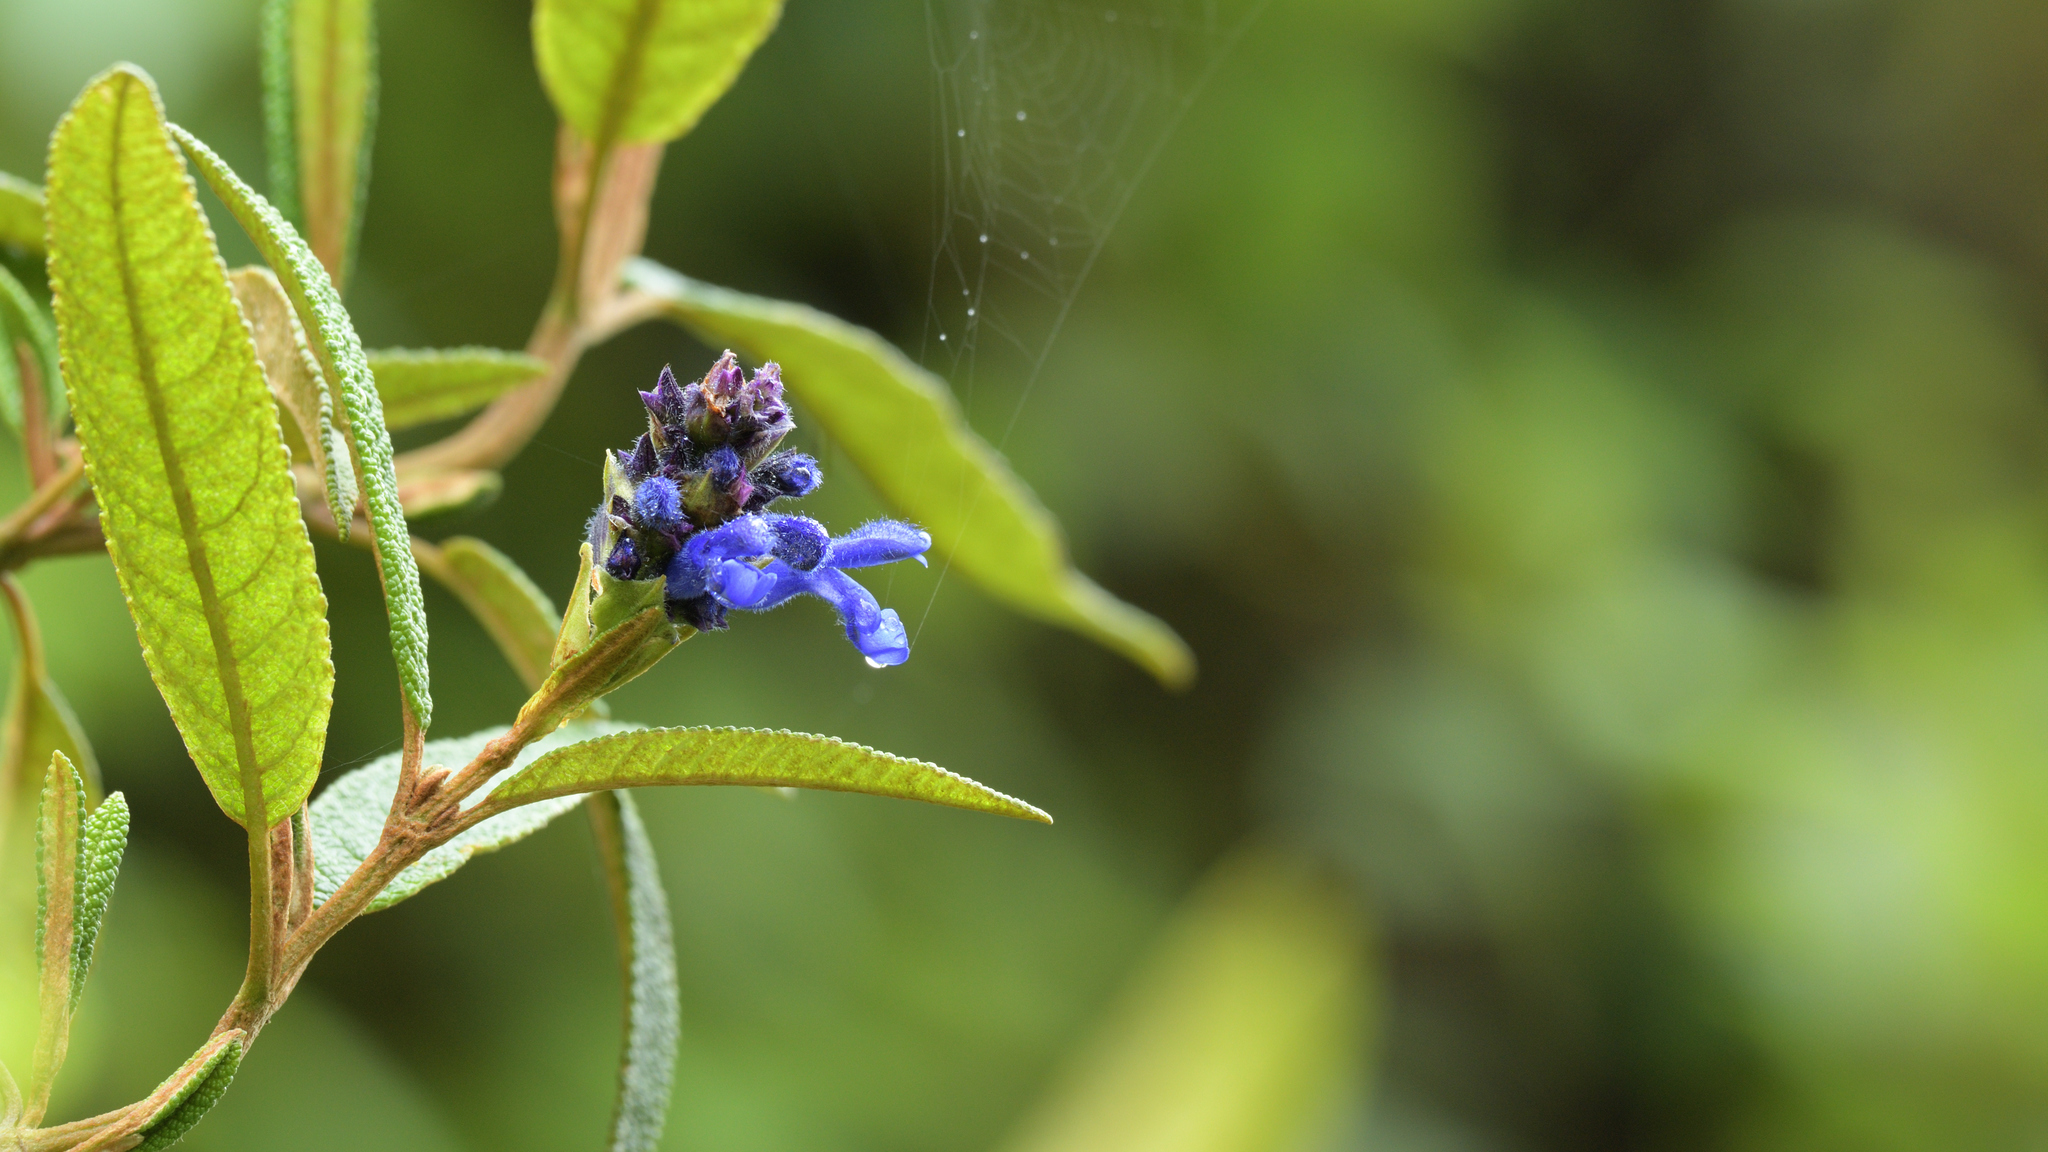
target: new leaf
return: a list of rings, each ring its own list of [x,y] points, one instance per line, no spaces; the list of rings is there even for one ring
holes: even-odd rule
[[[0,171],[0,245],[12,245],[40,255],[44,248],[43,191],[33,184]]]
[[[154,680],[218,805],[238,822],[276,823],[298,807],[311,789],[323,751],[333,680],[324,597],[296,499],[277,413],[189,177],[169,138],[152,84],[141,72],[122,65],[93,80],[60,124],[52,140],[49,167],[50,269],[65,377],[108,545]]]

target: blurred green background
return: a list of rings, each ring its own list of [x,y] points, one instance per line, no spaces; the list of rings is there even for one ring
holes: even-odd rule
[[[1174,697],[1107,652],[1011,615],[937,568],[872,581],[918,637],[908,666],[871,672],[813,603],[697,639],[613,701],[624,718],[820,730],[943,764],[1054,811],[1051,829],[859,797],[698,791],[641,794],[674,902],[685,1026],[667,1149],[1869,1149],[2048,1148],[2048,216],[2048,13],[2013,0],[1272,0],[1193,104],[1116,229],[1039,376],[989,341],[967,407],[1064,521],[1084,569],[1181,630],[1203,661],[1198,687]],[[568,821],[338,938],[191,1148],[595,1148],[610,1106],[618,979],[584,824]],[[703,279],[814,303],[929,351],[936,75],[925,4],[792,0],[782,26],[702,127],[667,152],[648,253]],[[383,0],[383,107],[353,310],[370,345],[521,344],[551,273],[550,130],[518,0]],[[33,568],[52,664],[137,820],[58,1116],[133,1099],[191,1050],[235,989],[242,945],[240,839],[199,786],[147,677],[103,557]],[[49,127],[89,74],[125,57],[158,76],[171,113],[251,175],[262,171],[252,0],[8,0],[0,6],[0,169],[36,177]],[[632,436],[640,387],[663,361],[695,372],[717,351],[651,326],[594,352],[493,508],[421,532],[482,535],[560,597],[603,450]],[[366,557],[323,545],[339,676],[329,772],[394,748],[396,690]],[[439,733],[502,723],[522,693],[455,600],[429,588]],[[1241,1097],[1254,1123],[1086,1142],[1093,1131]],[[814,511],[841,526],[877,509],[829,443],[803,432],[831,478]],[[1052,332],[1051,306],[1022,292],[1004,315],[1032,340]],[[218,225],[231,263],[254,256]]]

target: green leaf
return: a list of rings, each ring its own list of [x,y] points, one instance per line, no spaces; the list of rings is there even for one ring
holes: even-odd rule
[[[0,246],[16,246],[36,255],[44,252],[44,191],[34,184],[0,171]]]
[[[938,557],[1014,608],[1086,635],[1136,661],[1169,687],[1184,687],[1194,678],[1195,659],[1183,641],[1163,622],[1113,596],[1071,566],[1057,522],[1001,457],[969,428],[947,386],[874,333],[802,305],[755,297],[694,281],[644,259],[627,265],[626,281],[661,302],[668,316],[715,346],[726,344],[781,363],[787,386],[802,405],[801,417],[819,424],[894,509],[932,533]]]
[[[329,513],[344,540],[358,497],[352,453],[334,417],[332,398],[289,301],[275,277],[266,267],[240,268],[230,274],[231,287],[254,336],[258,357],[274,399],[291,415],[314,468],[322,476]]]
[[[24,286],[4,266],[0,266],[0,386],[6,389],[0,397],[0,417],[20,436],[23,432],[24,396],[18,346],[26,344],[26,353],[40,375],[41,394],[48,428],[60,428],[64,411],[58,345],[53,326]]]
[[[533,20],[533,41],[542,80],[563,121],[601,149],[615,145],[667,141],[682,136],[733,83],[743,65],[776,25],[782,0],[537,0]]]
[[[370,524],[387,608],[393,654],[403,690],[422,729],[431,723],[432,713],[427,656],[428,634],[419,580],[393,463],[393,452],[374,381],[357,335],[327,273],[294,230],[207,147],[183,130],[171,125],[170,132],[273,269],[306,330],[330,388],[340,396]]]
[[[482,540],[457,536],[435,545],[415,539],[414,548],[422,568],[457,594],[498,645],[529,690],[538,689],[547,676],[557,635],[557,612],[546,596],[512,560]]]
[[[13,579],[0,577],[0,598],[4,600],[18,639],[19,657],[4,719],[0,719],[0,779],[7,792],[0,800],[10,809],[38,795],[42,772],[54,752],[60,752],[79,768],[85,781],[88,799],[99,795],[99,769],[90,746],[72,710],[47,673],[41,635],[26,595]]]
[[[152,85],[142,73],[122,65],[92,81],[53,136],[50,163],[50,268],[67,384],[111,556],[133,616],[149,668],[213,797],[231,818],[268,827],[299,807],[319,772],[333,685],[324,597],[314,569],[313,549],[298,508],[277,413],[190,180],[168,138]]]
[[[97,938],[125,851],[130,818],[123,793],[114,792],[92,810],[84,822],[77,871],[76,926],[73,950],[72,1007],[75,1012],[92,964]]]
[[[658,1146],[669,1107],[680,1022],[677,970],[668,904],[654,852],[629,792],[602,792],[592,796],[588,810],[618,929],[627,1018],[620,1062],[620,1086],[613,1119],[609,1152],[650,1152]]]
[[[1342,893],[1319,881],[1312,866],[1279,857],[1240,856],[1225,860],[1181,908],[1078,1059],[1002,1148],[1002,1152],[1128,1152],[1139,1149],[1171,1149],[1175,1152],[1281,1152],[1331,1145],[1329,1127],[1360,1082],[1371,1011],[1367,958],[1355,912]]]
[[[270,0],[264,9],[264,101],[273,198],[283,215],[303,228],[306,239],[336,284],[345,284],[359,228],[362,201],[366,193],[377,100],[375,20],[372,0]]]
[[[238,1029],[213,1037],[144,1102],[153,1106],[134,1131],[144,1137],[135,1152],[155,1152],[172,1146],[184,1137],[225,1094],[237,1071],[245,1051],[244,1034]]]
[[[47,764],[36,829],[37,891],[36,959],[39,976],[39,1019],[30,1086],[24,1113],[30,1126],[40,1123],[55,1079],[64,1062],[77,998],[73,979],[79,975],[74,960],[79,932],[77,901],[80,894],[85,795],[83,779],[68,759],[56,752]]]
[[[309,813],[315,866],[315,906],[329,898],[377,845],[400,776],[401,756],[395,752],[339,777],[313,800]],[[579,795],[497,816],[466,830],[405,870],[371,902],[367,912],[386,908],[451,875],[475,854],[492,851],[527,837],[582,801]],[[427,741],[423,763],[458,769],[474,758],[487,743],[510,729],[496,728],[460,737]],[[594,722],[572,723],[523,750],[513,765],[529,764],[545,752],[625,727]]]
[[[1052,818],[1035,807],[929,763],[895,756],[825,736],[741,728],[668,728],[625,732],[600,737],[551,753],[505,780],[484,803],[496,807],[532,803],[598,790],[665,785],[733,785],[821,789],[902,798],[1050,823]]]
[[[435,350],[386,349],[369,351],[368,358],[384,408],[386,423],[393,431],[457,416],[479,409],[506,392],[544,375],[549,369],[548,362],[522,354],[477,346]]]

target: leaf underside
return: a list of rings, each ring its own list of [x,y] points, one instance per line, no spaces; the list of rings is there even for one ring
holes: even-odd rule
[[[245,1050],[241,1032],[235,1031],[212,1039],[152,1095],[158,1099],[158,1107],[136,1130],[144,1137],[135,1152],[157,1152],[177,1144],[225,1094],[237,1071]]]
[[[533,39],[539,72],[561,118],[586,140],[606,146],[667,141],[685,134],[736,79],[745,62],[777,24],[782,0],[538,0],[533,15]]]
[[[330,518],[343,532],[351,520],[358,496],[351,450],[334,417],[332,399],[288,299],[270,269],[260,267],[237,269],[229,275],[234,293],[255,338],[259,360],[272,393],[294,423],[314,468],[322,475]]]
[[[510,777],[492,793],[492,802],[534,803],[601,789],[679,785],[734,785],[818,789],[894,797],[1050,823],[1050,817],[1036,807],[934,765],[823,736],[741,728],[672,728],[627,731],[599,737],[551,753]]]
[[[367,353],[389,429],[398,430],[461,415],[482,408],[497,397],[545,374],[550,366],[545,361],[524,354],[483,347],[460,347],[434,350],[385,349]]]
[[[546,678],[557,637],[557,612],[546,596],[514,562],[486,542],[467,536],[443,540],[436,548],[441,563],[433,572],[451,587],[484,626],[528,689],[537,689]]]
[[[891,506],[932,533],[936,555],[1012,607],[1090,637],[1136,661],[1169,687],[1184,687],[1195,675],[1193,654],[1168,625],[1111,595],[1071,565],[1057,522],[998,453],[970,429],[948,387],[875,333],[802,305],[760,298],[697,282],[644,259],[627,265],[627,282],[663,302],[670,317],[714,346],[726,345],[778,362],[806,420],[819,424]]]
[[[298,204],[307,242],[337,284],[345,283],[359,225],[359,210],[368,175],[368,156],[376,112],[375,26],[372,0],[292,0],[285,33],[291,66]]]
[[[314,799],[310,811],[316,874],[315,903],[326,900],[377,845],[397,784],[402,761],[396,752],[339,777]],[[529,836],[582,801],[581,795],[521,808],[478,824],[430,853],[399,875],[369,906],[369,912],[386,908],[453,874],[475,854],[492,851]],[[507,728],[494,728],[465,736],[428,741],[424,764],[460,768]],[[627,727],[600,723],[572,723],[524,750],[515,764],[526,765],[552,749]]]
[[[370,525],[387,609],[392,649],[402,688],[421,728],[429,726],[432,716],[427,657],[428,634],[419,579],[394,467],[392,446],[373,378],[356,332],[325,269],[293,229],[263,197],[253,191],[204,144],[174,125],[171,130],[201,175],[258,248],[290,298],[334,394],[340,397]]]
[[[275,823],[300,805],[318,774],[333,686],[324,596],[315,572],[312,547],[298,508],[277,413],[188,175],[173,149],[148,77],[119,66],[92,82],[57,128],[50,155],[50,270],[67,386],[109,547],[151,674],[216,802],[233,818]]]
[[[676,962],[669,911],[657,860],[629,792],[603,792],[592,796],[588,807],[619,934],[627,1013],[620,1060],[620,1081],[609,1146],[610,1152],[652,1152],[660,1142],[670,1101],[680,1020]]]

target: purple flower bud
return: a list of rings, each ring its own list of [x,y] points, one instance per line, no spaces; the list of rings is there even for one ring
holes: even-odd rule
[[[641,482],[635,490],[633,502],[642,523],[657,530],[666,532],[675,529],[682,521],[682,499],[680,490],[675,482],[664,476],[653,476]]]
[[[665,365],[659,373],[655,390],[639,392],[643,401],[654,420],[659,424],[672,425],[682,422],[684,407],[684,391],[677,381],[670,366]]]
[[[715,597],[707,593],[685,599],[670,598],[667,603],[670,618],[690,625],[701,631],[718,631],[727,628],[726,606]]]
[[[878,520],[860,526],[844,536],[832,539],[827,562],[834,568],[851,568],[871,566],[914,558],[924,565],[923,553],[930,549],[932,542],[930,534],[912,525],[892,520]]]
[[[628,458],[625,469],[628,478],[638,480],[656,474],[661,466],[658,453],[652,434],[643,434],[636,443],[633,451]]]
[[[814,458],[802,453],[784,452],[769,457],[750,473],[755,492],[748,504],[748,510],[756,511],[781,498],[800,498],[815,490],[822,483],[822,472]]]
[[[618,539],[611,553],[604,561],[606,570],[615,580],[633,580],[638,570],[639,560],[638,549],[630,536]]]
[[[605,510],[601,507],[591,514],[585,525],[585,538],[595,553],[601,549],[607,524],[607,516]]]
[[[720,561],[756,558],[770,555],[777,544],[777,536],[764,519],[758,516],[742,516],[716,528],[701,532],[689,540],[684,550],[694,564],[707,569]]]
[[[700,558],[692,556],[689,548],[677,551],[667,564],[664,574],[666,578],[665,597],[670,601],[694,599],[706,594],[706,566]]]

